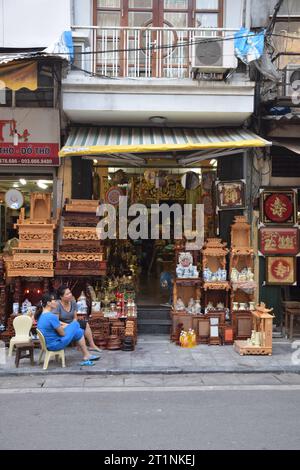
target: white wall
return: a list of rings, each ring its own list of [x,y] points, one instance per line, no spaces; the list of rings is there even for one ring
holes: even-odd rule
[[[31,47],[46,47],[58,39],[63,31],[70,29],[71,19],[71,0],[0,0],[0,47],[30,48]]]
[[[244,0],[225,0],[225,22],[224,26],[227,28],[239,29],[242,25],[242,21]]]

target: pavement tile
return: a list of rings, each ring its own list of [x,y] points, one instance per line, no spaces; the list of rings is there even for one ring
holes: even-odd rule
[[[85,378],[83,376],[84,383],[84,387],[106,387],[119,386],[123,386],[124,384],[124,376],[119,375],[108,375],[104,376],[98,377],[93,377],[93,376]]]
[[[68,375],[66,376],[53,376],[46,378],[43,388],[68,387],[83,387],[84,385],[84,376]]]
[[[206,385],[225,385],[230,384],[237,385],[241,385],[241,381],[240,376],[239,374],[225,374],[221,373],[213,374],[214,373],[210,374],[201,375],[201,378],[205,386]]]

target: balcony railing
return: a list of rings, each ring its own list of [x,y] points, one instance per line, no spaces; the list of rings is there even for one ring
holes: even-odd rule
[[[108,27],[104,28],[85,26],[77,26],[72,28],[78,38],[80,35],[80,31],[84,30],[89,37],[90,47],[83,55],[83,61],[77,57],[76,63],[87,64],[83,66],[93,73],[106,77],[151,78],[171,78],[182,79],[190,77],[190,71],[192,52],[192,45],[195,37],[220,38],[232,37],[237,29],[211,28],[173,28],[165,27],[161,28],[147,27]]]

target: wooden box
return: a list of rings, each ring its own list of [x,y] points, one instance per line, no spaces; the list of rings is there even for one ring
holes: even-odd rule
[[[7,277],[54,277],[53,260],[53,254],[49,253],[14,253],[12,257],[6,259],[7,271]]]
[[[198,342],[201,344],[207,344],[209,343],[210,331],[210,320],[206,315],[202,315],[198,320],[197,325],[198,323],[198,327],[196,331]]]
[[[180,335],[180,331],[185,330],[183,331],[188,331],[189,329],[193,329],[193,315],[188,314],[183,312],[177,312],[173,311],[171,315],[172,319],[171,340],[173,341],[177,341],[178,339],[178,332]]]
[[[72,199],[66,201],[65,208],[64,210],[67,212],[71,212],[86,213],[96,214],[97,207],[99,206],[99,201],[97,200],[88,200]]]
[[[30,224],[16,224],[15,227],[17,227],[19,232],[19,242],[18,249],[22,249],[26,250],[30,249],[41,250],[50,250],[50,251],[54,249],[54,234],[55,224],[42,224],[32,223]]]
[[[237,340],[243,340],[247,339],[251,337],[251,333],[253,329],[253,324],[252,313],[249,311],[232,311],[232,321],[234,334],[234,338]]]

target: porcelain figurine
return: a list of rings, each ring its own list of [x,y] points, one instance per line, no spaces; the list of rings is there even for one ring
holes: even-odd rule
[[[233,268],[231,272],[231,281],[233,282],[237,282],[239,277],[239,274],[236,268]]]
[[[199,273],[196,266],[193,265],[193,258],[190,252],[184,252],[179,255],[179,264],[177,265],[176,272],[177,277],[182,278],[197,278],[199,277]]]
[[[233,310],[235,311],[239,310],[239,303],[237,302],[233,302]]]
[[[253,273],[251,268],[248,268],[247,273],[248,281],[254,281],[254,273]]]
[[[191,298],[188,304],[188,305],[187,309],[188,313],[192,314],[194,313],[195,303],[195,302],[193,298]]]
[[[251,301],[249,303],[249,307],[250,311],[254,311],[255,309],[255,302]]]
[[[194,306],[194,313],[197,315],[201,314],[201,306],[200,301],[201,300],[197,299]]]
[[[225,307],[223,303],[221,302],[220,301],[217,305],[217,309],[220,310],[224,310]]]
[[[211,281],[212,275],[212,273],[210,269],[209,268],[205,268],[203,271],[203,277],[204,281],[208,282]]]
[[[243,311],[247,310],[247,304],[245,303],[240,303],[239,306],[239,310]]]
[[[184,311],[185,309],[185,305],[181,298],[178,298],[175,306],[177,312],[178,311]]]

